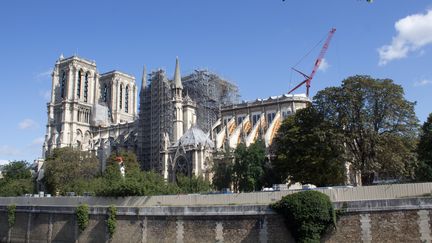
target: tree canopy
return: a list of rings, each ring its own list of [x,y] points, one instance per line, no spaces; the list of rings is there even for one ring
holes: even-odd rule
[[[411,177],[416,164],[415,155],[415,139],[418,133],[418,120],[415,115],[414,108],[415,103],[408,101],[404,98],[404,92],[402,87],[396,84],[390,79],[375,79],[369,76],[357,76],[346,78],[340,87],[331,87],[318,92],[314,98],[313,105],[324,117],[330,123],[343,133],[343,142],[346,147],[347,160],[352,163],[352,168],[361,173],[363,185],[372,183],[375,173],[379,172],[388,176],[399,178]]]
[[[212,184],[215,189],[220,191],[221,190],[225,188],[230,188],[231,184],[233,180],[233,164],[234,156],[232,151],[228,148],[227,148],[222,152],[220,152],[214,155],[214,161],[212,169],[213,173]]]
[[[261,178],[263,177],[264,173],[263,167],[265,163],[266,155],[265,146],[263,140],[258,140],[254,143],[252,143],[248,148],[244,143],[240,143],[237,147],[234,153],[234,163],[232,171],[233,173],[234,190],[244,192],[259,190],[261,189]]]
[[[0,196],[19,196],[30,193],[33,193],[34,189],[33,180],[29,164],[25,161],[13,161],[8,164],[3,166],[2,171],[3,178],[0,181]]]
[[[417,148],[418,159],[420,164],[417,171],[416,175],[416,179],[420,181],[432,181],[432,112],[428,117],[426,122],[422,125],[420,137]]]
[[[311,183],[319,186],[344,184],[345,175],[345,167],[344,146],[340,142],[343,135],[328,122],[324,120],[324,116],[317,111],[314,107],[309,107],[299,111],[294,115],[284,120],[275,139],[275,153],[277,156],[273,163],[274,170],[281,181],[299,182],[303,184]]]
[[[342,81],[342,85],[338,87],[330,87],[318,92],[313,99],[312,107],[299,111],[284,122],[275,141],[277,159],[274,163],[277,172],[283,172],[282,177],[305,183],[311,183],[319,185],[326,185],[339,184],[343,178],[342,170],[344,162],[349,162],[351,173],[361,175],[361,180],[354,183],[367,185],[372,183],[377,174],[381,178],[389,178],[401,180],[412,179],[417,163],[415,150],[418,131],[418,121],[414,112],[414,102],[407,101],[404,97],[403,88],[389,79],[375,79],[369,76],[358,76],[349,77]]]
[[[101,173],[100,172],[99,161],[93,153],[82,151],[74,148],[66,147],[64,148],[60,148],[54,149],[51,155],[46,160],[44,164],[44,181],[47,188],[50,193],[55,195],[58,192],[63,195],[67,192],[75,192],[80,194],[88,190],[93,190],[94,181],[91,180]]]

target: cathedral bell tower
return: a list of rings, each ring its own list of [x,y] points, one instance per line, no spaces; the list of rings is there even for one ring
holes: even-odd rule
[[[173,135],[173,142],[174,142],[178,141],[183,134],[183,100],[182,93],[183,87],[182,85],[180,71],[179,62],[178,57],[176,60],[176,64],[174,76],[174,79],[171,86],[172,96],[173,100],[172,100],[174,108],[174,114]]]

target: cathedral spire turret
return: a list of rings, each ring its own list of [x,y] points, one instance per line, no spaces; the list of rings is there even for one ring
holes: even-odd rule
[[[145,64],[143,67],[142,80],[141,88],[141,92],[145,90],[147,84],[147,80],[146,75],[147,77],[146,73],[146,69]]]
[[[182,92],[183,86],[182,86],[180,70],[178,56],[176,59],[176,64],[174,76],[174,79],[171,87],[173,100],[174,110],[174,114],[173,135],[173,141],[176,142],[183,134],[183,101]]]
[[[177,56],[176,59],[176,65],[175,69],[174,78],[173,83],[174,81],[174,87],[179,89],[183,89],[181,78],[180,69],[179,60]]]

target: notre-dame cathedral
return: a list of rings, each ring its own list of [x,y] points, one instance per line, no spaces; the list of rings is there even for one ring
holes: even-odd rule
[[[119,71],[112,71],[100,74],[97,69],[96,63],[76,56],[66,58],[62,56],[56,61],[52,75],[52,86],[51,101],[47,104],[48,114],[47,128],[43,150],[43,157],[47,156],[54,148],[73,147],[96,153],[101,162],[101,170],[104,170],[106,159],[112,151],[123,149],[134,150],[143,169],[159,171],[167,180],[174,180],[176,174],[181,173],[189,176],[196,175],[211,180],[211,171],[214,153],[227,147],[234,148],[243,141],[247,146],[258,139],[262,139],[266,145],[270,146],[282,120],[299,109],[306,107],[310,100],[304,95],[283,95],[247,102],[239,102],[239,94],[237,86],[206,70],[198,70],[186,76],[181,76],[179,62],[177,58],[173,80],[169,79],[164,70],[157,70],[147,74],[144,67],[140,91],[137,87],[135,77]]]

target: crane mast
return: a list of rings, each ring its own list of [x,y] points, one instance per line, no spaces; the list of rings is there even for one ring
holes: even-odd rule
[[[317,71],[324,57],[329,46],[331,40],[336,30],[335,28],[332,28],[329,32],[326,39],[324,44],[320,52],[318,57],[315,62],[314,67],[310,75],[307,75],[300,71],[294,68],[292,69],[295,71],[299,73],[306,78],[305,79],[305,80],[300,83],[288,92],[288,94],[292,93],[294,91],[304,84],[306,84],[306,94],[308,98],[309,96],[309,91],[311,82]]]

